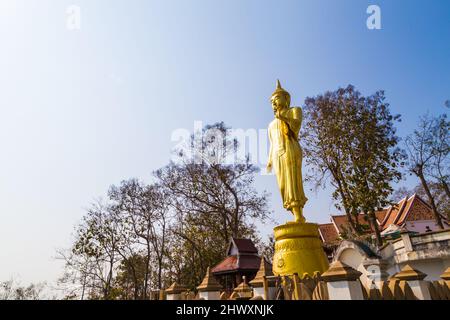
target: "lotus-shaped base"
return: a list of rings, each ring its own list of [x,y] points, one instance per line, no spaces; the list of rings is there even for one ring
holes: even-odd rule
[[[276,275],[292,275],[296,273],[301,277],[307,272],[311,277],[317,271],[321,273],[325,272],[328,268],[328,260],[322,247],[317,224],[309,223],[302,223],[291,222],[278,226],[274,228],[275,240],[275,251],[273,265],[273,273]]]

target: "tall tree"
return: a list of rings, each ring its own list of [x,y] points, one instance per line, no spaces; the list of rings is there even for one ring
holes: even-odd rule
[[[83,266],[83,272],[88,273],[90,282],[89,287],[89,297],[92,299],[111,299],[114,271],[119,260],[119,256],[117,251],[119,242],[117,221],[112,217],[110,207],[100,201],[95,203],[88,209],[87,213],[82,222],[77,229],[75,242],[72,249],[72,255],[69,255],[66,264],[69,268]],[[84,263],[79,263],[80,259]]]
[[[196,287],[203,277],[207,267],[219,262],[224,256],[226,247],[231,237],[249,237],[258,242],[257,232],[254,223],[265,219],[268,213],[266,193],[259,194],[254,188],[253,183],[257,168],[250,164],[247,158],[242,161],[229,163],[224,160],[229,153],[233,156],[237,151],[236,141],[228,136],[227,128],[222,124],[205,127],[200,141],[191,141],[196,159],[191,155],[180,153],[180,161],[169,165],[154,173],[159,183],[147,185],[135,179],[127,180],[109,189],[107,200],[91,206],[77,229],[74,243],[70,251],[60,251],[60,256],[66,263],[65,273],[60,280],[61,287],[67,292],[67,299],[148,299],[153,289],[162,289],[174,280]]]
[[[136,254],[121,261],[118,267],[117,273],[114,280],[114,288],[119,299],[124,300],[129,300],[146,299],[146,293],[147,288],[145,287],[148,270],[147,259],[146,255],[140,255]]]
[[[267,193],[259,194],[253,186],[255,175],[259,170],[247,159],[236,159],[238,148],[237,141],[230,136],[228,129],[222,122],[206,127],[192,136],[190,143],[191,150],[179,152],[179,159],[156,172],[156,176],[163,187],[177,216],[178,223],[172,228],[172,232],[183,240],[187,251],[193,253],[186,261],[195,256],[198,260],[193,262],[189,269],[201,278],[204,274],[207,266],[218,262],[223,256],[231,237],[249,237],[256,238],[256,229],[253,222],[259,220],[264,220],[267,216]]]
[[[398,139],[394,125],[395,121],[400,119],[400,116],[391,116],[389,109],[389,105],[385,101],[384,91],[380,91],[371,96],[361,99],[357,109],[358,121],[352,124],[352,126],[357,126],[355,143],[346,145],[348,154],[350,154],[353,166],[352,182],[352,192],[356,195],[361,211],[366,214],[371,226],[375,232],[378,245],[382,245],[382,242],[375,214],[377,210],[382,208],[390,204],[389,197],[393,190],[391,182],[401,180],[401,175],[399,168],[404,156],[401,150],[397,147]]]
[[[143,299],[147,299],[147,294],[150,282],[151,264],[152,260],[156,263],[157,285],[158,289],[162,289],[163,267],[164,260],[166,257],[166,240],[169,232],[168,227],[170,215],[166,198],[161,187],[157,185],[146,185],[135,179],[131,179],[127,181],[123,181],[119,187],[112,186],[109,191],[109,197],[112,202],[112,207],[117,216],[123,231],[123,244],[122,248],[126,250],[122,255],[125,265],[130,258],[128,267],[131,274],[134,274],[135,268],[132,262],[136,262],[135,255],[140,254],[144,256],[146,267],[144,275],[144,282]],[[135,288],[140,288],[136,282]]]
[[[169,234],[169,213],[167,209],[165,198],[160,187],[156,185],[146,185],[135,179],[130,179],[110,188],[108,201],[94,204],[88,211],[82,222],[77,229],[75,241],[70,251],[59,250],[58,257],[65,261],[65,272],[59,280],[60,288],[67,292],[67,297],[75,298],[104,299],[130,298],[135,299],[149,299],[149,292],[153,289],[163,287],[163,274],[167,257],[167,238]]]
[[[431,166],[427,167],[427,174],[438,183],[445,192],[448,198],[450,199],[450,190],[449,186],[450,174],[450,159],[449,155],[450,151],[450,137],[449,132],[450,126],[450,122],[447,118],[447,114],[443,114],[433,119],[432,136],[432,147],[433,157]]]
[[[375,234],[378,246],[382,243],[375,212],[390,203],[389,196],[393,190],[390,183],[400,180],[401,174],[398,169],[402,162],[403,157],[401,150],[397,147],[398,139],[394,125],[401,117],[391,115],[388,104],[385,100],[384,92],[380,91],[368,97],[362,96],[351,84],[346,89],[341,88],[333,92],[328,92],[313,98],[307,98],[305,104],[304,148],[306,156],[306,161],[312,170],[312,174],[318,186],[323,185],[329,178],[334,189],[333,197],[339,201],[337,208],[343,207],[352,227],[357,232],[361,230],[357,216],[361,213],[366,216]]]
[[[334,92],[327,92],[314,98],[307,98],[305,102],[304,113],[304,123],[301,135],[301,140],[305,157],[305,161],[308,166],[308,173],[306,176],[306,181],[311,181],[316,183],[316,188],[322,187],[329,181],[334,188],[333,199],[338,200],[335,204],[338,210],[343,208],[353,229],[358,230],[359,225],[356,217],[359,213],[355,205],[356,201],[350,191],[350,181],[346,179],[347,170],[351,166],[348,155],[345,149],[345,145],[350,128],[349,121],[354,122],[352,118],[356,117],[356,113],[352,107],[353,103],[353,87],[345,89],[340,89]]]

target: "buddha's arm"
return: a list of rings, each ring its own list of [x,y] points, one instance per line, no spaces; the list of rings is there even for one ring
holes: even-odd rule
[[[298,107],[295,107],[284,113],[278,117],[278,118],[286,123],[294,136],[296,139],[300,130],[302,119],[302,109]]]
[[[302,119],[302,109],[299,107],[296,107],[292,108],[292,119],[290,123],[289,124],[290,128],[298,135],[299,132],[301,127]]]

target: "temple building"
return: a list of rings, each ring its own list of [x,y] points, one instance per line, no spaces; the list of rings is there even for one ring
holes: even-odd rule
[[[248,282],[254,279],[260,267],[261,262],[261,258],[258,254],[258,251],[253,242],[249,239],[242,239],[232,238],[227,249],[226,258],[214,267],[211,269],[212,273],[219,281],[227,293],[230,293],[241,283],[244,276]],[[270,271],[272,269],[272,265],[265,260],[266,266]]]
[[[401,232],[409,232],[413,234],[421,234],[421,233],[438,231],[439,228],[434,219],[432,208],[416,194],[410,197],[406,197],[394,205],[376,212],[377,222],[383,238],[394,239],[399,238]],[[333,253],[342,240],[348,239],[353,230],[348,220],[346,215],[335,215],[331,217],[331,223],[319,225],[319,233],[324,245],[325,251],[331,261]],[[362,234],[370,236],[373,231],[365,215],[361,214],[358,217],[358,221],[362,229]],[[443,216],[443,223],[447,229],[449,226],[448,221]]]
[[[407,265],[419,270],[427,274],[425,280],[430,281],[434,281],[439,280],[443,270],[445,270],[450,267],[450,229],[421,233],[412,233],[407,231],[403,231],[399,238],[387,241],[382,247],[377,249],[366,243],[352,240],[344,240],[337,248],[332,261],[339,261],[361,272],[360,280],[364,283],[369,285],[372,280],[373,282],[385,280],[399,272]]]
[[[448,219],[442,217],[444,230],[440,229],[434,219],[432,208],[416,194],[410,197],[406,197],[394,205],[376,212],[378,226],[385,243],[380,249],[371,245],[370,241],[365,241],[363,236],[373,237],[373,231],[363,214],[359,215],[358,220],[363,229],[362,236],[355,239],[350,235],[352,228],[345,215],[331,216],[331,223],[319,225],[319,232],[326,252],[330,261],[340,261],[362,273],[360,280],[368,285],[372,281],[385,280],[397,273],[407,265],[419,270],[427,274],[426,280],[433,281],[438,280],[443,270],[450,267],[450,227]]]

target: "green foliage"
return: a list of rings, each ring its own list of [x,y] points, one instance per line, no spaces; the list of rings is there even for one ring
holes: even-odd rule
[[[147,273],[147,260],[145,255],[134,254],[134,255],[125,260],[125,259],[120,262],[114,281],[113,289],[114,291],[113,295],[114,295],[116,299],[125,300],[135,299],[144,297],[145,285],[145,280]]]

